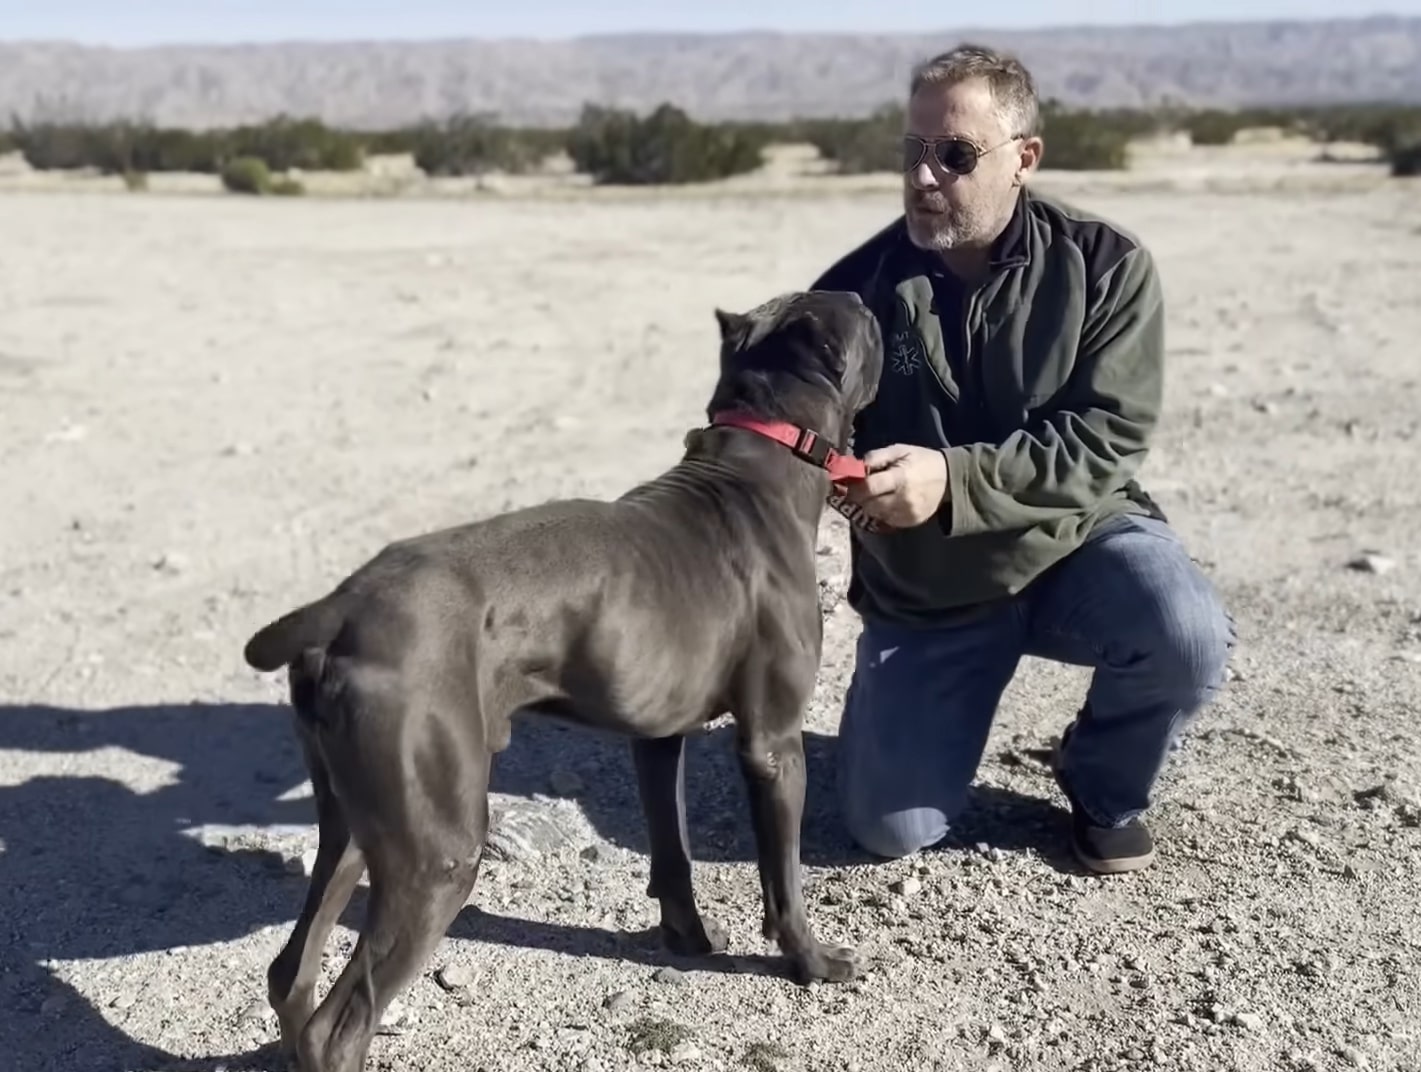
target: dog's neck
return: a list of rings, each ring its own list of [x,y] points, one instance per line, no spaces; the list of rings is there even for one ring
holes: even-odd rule
[[[827,472],[832,483],[841,485],[863,479],[866,473],[863,463],[811,428],[784,420],[765,419],[742,411],[722,411],[711,414],[710,425],[718,427],[734,427],[754,432],[787,448],[798,458]]]

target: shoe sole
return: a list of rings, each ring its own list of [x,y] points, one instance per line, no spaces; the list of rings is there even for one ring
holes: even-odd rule
[[[1074,854],[1079,862],[1094,873],[1106,875],[1128,873],[1140,870],[1148,866],[1154,861],[1156,854],[1153,848],[1149,853],[1137,856],[1106,860],[1093,858],[1086,854],[1077,846],[1073,845]]]

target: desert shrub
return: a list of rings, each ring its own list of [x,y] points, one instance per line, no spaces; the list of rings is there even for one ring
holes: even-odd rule
[[[304,170],[347,171],[357,170],[363,165],[364,155],[361,139],[351,132],[334,130],[315,119],[294,119],[282,116],[263,124],[240,126],[223,135],[223,154],[226,159],[250,157],[262,159],[271,171]]]
[[[221,180],[224,188],[231,192],[243,194],[261,195],[272,191],[272,179],[269,167],[264,160],[256,157],[244,156],[229,160],[221,169]]]
[[[220,132],[196,132],[179,129],[160,128],[147,131],[137,141],[134,147],[134,165],[150,172],[193,172],[211,174],[218,173],[227,154],[223,136]]]
[[[300,182],[287,176],[277,176],[272,178],[268,188],[269,193],[276,196],[303,196],[306,192],[305,186]]]
[[[1134,123],[1111,118],[1107,115],[1067,108],[1054,101],[1043,103],[1041,111],[1043,137],[1045,145],[1041,163],[1042,169],[1077,170],[1124,170],[1129,166],[1129,146],[1136,128]]]
[[[28,124],[17,122],[13,126],[10,136],[27,163],[36,170],[67,170],[95,166],[100,154],[102,141],[93,130],[78,125],[48,122]]]
[[[1375,104],[1359,104],[1315,108],[1304,111],[1300,126],[1313,139],[1320,142],[1343,141],[1372,145],[1385,155],[1421,135],[1421,107],[1409,105]]]
[[[751,171],[762,165],[764,144],[757,138],[728,127],[698,123],[677,107],[664,103],[643,118],[631,111],[586,104],[576,125],[567,135],[567,151],[578,171],[590,175],[598,184],[677,184],[712,181]]]
[[[1421,139],[1411,144],[1396,147],[1388,154],[1391,172],[1394,177],[1415,177],[1421,175]]]
[[[820,156],[834,166],[834,170],[841,174],[857,174],[885,171],[896,172],[900,170],[902,136],[904,128],[904,112],[900,105],[885,105],[866,118],[807,120],[800,124],[803,139],[814,145]]]
[[[122,178],[126,189],[132,192],[144,192],[148,190],[148,174],[143,171],[129,170],[122,173]]]
[[[470,115],[451,118],[442,124],[428,123],[416,129],[411,139],[411,149],[417,166],[431,176],[459,176],[478,175],[491,171],[521,173],[534,169],[550,152],[547,145],[512,128],[499,126],[489,116]]]
[[[1192,144],[1203,146],[1218,146],[1231,144],[1244,124],[1244,119],[1239,113],[1213,109],[1208,109],[1188,115],[1183,122],[1183,128],[1188,134]]]

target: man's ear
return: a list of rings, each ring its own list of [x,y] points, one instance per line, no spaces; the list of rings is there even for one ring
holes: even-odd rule
[[[1024,140],[1021,146],[1018,157],[1018,166],[1016,174],[1016,182],[1018,186],[1039,168],[1044,151],[1043,139],[1037,135]]]

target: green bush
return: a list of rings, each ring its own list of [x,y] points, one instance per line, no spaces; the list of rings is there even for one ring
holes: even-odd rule
[[[272,171],[304,170],[347,171],[357,170],[363,165],[364,155],[361,140],[353,133],[333,130],[314,119],[294,119],[283,116],[263,124],[238,127],[228,133],[224,139],[224,148],[229,158],[244,157],[261,158]]]
[[[272,179],[270,170],[264,160],[254,157],[239,157],[230,161],[222,168],[221,178],[224,188],[231,192],[243,194],[262,195],[272,191]]]
[[[471,176],[493,171],[524,173],[537,167],[556,147],[550,148],[548,140],[531,138],[512,128],[499,126],[488,116],[459,116],[442,124],[426,123],[415,130],[410,141],[415,164],[429,176]]]
[[[1044,102],[1041,112],[1044,147],[1041,169],[1078,170],[1123,170],[1129,167],[1129,145],[1136,128],[1133,124],[1083,110],[1069,109],[1054,101]]]
[[[832,164],[835,171],[841,174],[859,174],[884,171],[897,172],[901,170],[904,111],[900,105],[886,105],[864,119],[833,119],[805,121],[802,125],[803,139],[814,145],[821,157]]]
[[[1365,104],[1361,105],[1342,105],[1301,110],[1300,128],[1318,142],[1346,141],[1372,145],[1385,154],[1410,141],[1413,135],[1421,133],[1421,107],[1410,105]]]
[[[628,110],[585,105],[578,123],[567,136],[567,150],[578,172],[590,175],[597,184],[678,184],[713,181],[752,171],[762,165],[764,144],[756,137],[730,128],[698,123],[673,105],[664,103],[644,118]]]
[[[1231,144],[1242,127],[1244,120],[1238,113],[1211,109],[1195,113],[1185,118],[1182,124],[1192,144],[1202,146],[1219,146]]]
[[[1421,175],[1421,140],[1411,144],[1397,147],[1388,154],[1391,172],[1394,177],[1416,177]]]

